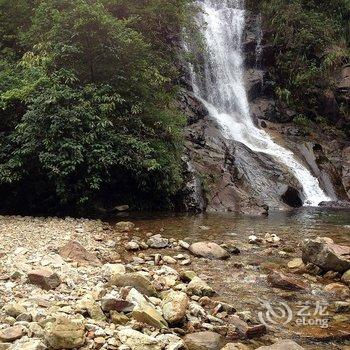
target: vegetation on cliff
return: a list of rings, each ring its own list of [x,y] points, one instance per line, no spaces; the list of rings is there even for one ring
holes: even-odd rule
[[[264,22],[266,44],[268,48],[268,70],[269,78],[267,82],[270,86],[281,103],[299,113],[294,119],[296,122],[306,127],[313,121],[329,130],[331,126],[336,126],[344,133],[350,133],[350,114],[349,99],[338,90],[337,84],[342,67],[350,63],[350,0],[338,0],[323,2],[312,0],[261,0],[259,1],[250,1],[249,5],[252,9],[262,11]]]
[[[179,75],[176,65],[181,28],[192,26],[194,8],[191,0],[174,0],[167,2],[160,0],[141,1],[137,0],[0,0],[0,195],[2,199],[0,209],[15,208],[23,212],[54,212],[91,209],[101,200],[115,204],[127,202],[137,207],[167,207],[181,184],[181,134],[184,118],[175,106],[177,91],[175,82]]]

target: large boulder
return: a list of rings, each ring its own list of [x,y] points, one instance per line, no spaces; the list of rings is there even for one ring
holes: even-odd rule
[[[163,301],[162,308],[163,314],[166,321],[171,324],[175,324],[180,322],[184,319],[189,302],[189,298],[185,293],[181,292],[172,291],[168,293]]]
[[[293,341],[291,340],[281,340],[270,346],[263,346],[258,348],[257,350],[303,350],[305,349]]]
[[[59,317],[55,321],[47,323],[45,329],[45,338],[49,345],[54,349],[71,349],[78,348],[84,345],[85,341],[85,327],[84,322],[80,319],[71,319],[64,317]]]
[[[336,271],[342,273],[350,269],[350,247],[341,245],[335,244],[332,239],[325,237],[321,238],[319,237],[313,240],[309,239],[304,240],[302,246],[302,258],[305,263],[311,263],[317,266],[326,271]]]
[[[230,257],[230,254],[224,249],[217,244],[212,242],[199,242],[192,244],[189,249],[194,255],[207,258],[210,259],[226,259]]]
[[[217,333],[209,331],[203,331],[205,332],[201,332],[189,334],[185,336],[183,340],[189,350],[217,350],[221,349],[223,340],[221,335]]]

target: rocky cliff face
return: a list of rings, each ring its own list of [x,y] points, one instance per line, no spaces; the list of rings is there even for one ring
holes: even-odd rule
[[[186,167],[186,183],[182,195],[181,208],[187,211],[235,211],[247,214],[266,214],[269,209],[285,209],[302,205],[302,196],[301,187],[288,170],[268,156],[252,152],[246,146],[223,137],[219,126],[212,120],[203,106],[190,91],[188,79],[184,78],[186,82],[180,101],[180,106],[188,117],[188,124],[185,130],[186,142],[184,160]],[[331,198],[343,200],[350,198],[350,148],[345,140],[333,140],[315,131],[307,133],[291,123],[295,116],[295,112],[276,102],[272,92],[264,83],[269,67],[273,62],[272,48],[264,43],[259,17],[250,12],[248,17],[244,45],[246,71],[245,78],[252,116],[256,124],[265,129],[281,144],[295,152],[320,180],[322,186]],[[330,110],[339,98],[349,98],[350,90],[350,76],[347,66],[339,77],[338,95],[330,95],[327,104]]]

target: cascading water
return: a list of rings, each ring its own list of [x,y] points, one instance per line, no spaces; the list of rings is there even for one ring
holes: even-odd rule
[[[257,128],[253,123],[250,114],[248,99],[244,84],[244,69],[242,49],[242,39],[245,23],[244,0],[198,0],[198,4],[202,7],[203,12],[202,16],[205,23],[203,27],[203,34],[208,51],[204,60],[204,74],[197,73],[192,68],[192,81],[195,94],[206,106],[211,116],[216,119],[222,128],[225,137],[233,139],[244,144],[255,152],[260,152],[271,156],[279,162],[287,166],[303,187],[305,201],[304,205],[316,206],[321,202],[330,200],[320,187],[318,180],[310,172],[307,168],[298,161],[292,152],[276,144],[266,132]]]

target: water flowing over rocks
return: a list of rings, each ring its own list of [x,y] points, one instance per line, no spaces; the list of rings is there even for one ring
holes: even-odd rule
[[[213,40],[212,50],[214,54],[206,67],[197,68],[200,77],[195,82],[201,93],[199,99],[194,92],[195,88],[190,73],[186,72],[179,105],[188,119],[188,124],[185,130],[186,141],[183,160],[185,180],[178,207],[187,211],[234,211],[250,215],[266,215],[269,210],[299,207],[304,204],[305,199],[302,187],[305,181],[305,175],[297,181],[288,162],[284,165],[273,157],[245,146],[245,141],[249,143],[255,134],[255,126],[268,133],[276,143],[292,151],[300,162],[318,181],[320,186],[328,196],[327,201],[339,199],[349,201],[350,197],[349,142],[341,138],[331,139],[314,129],[311,136],[292,122],[298,113],[277,100],[266,82],[268,70],[274,66],[273,53],[274,47],[266,44],[264,38],[265,34],[261,18],[258,13],[246,11],[244,20],[245,24],[242,34],[242,47],[244,66],[242,77],[236,76],[234,80],[224,86],[235,86],[234,92],[227,98],[228,88],[219,96],[219,83],[224,81],[222,76],[232,76],[217,71],[231,63],[229,52],[225,56],[225,61],[221,62],[222,67],[215,67],[216,59],[220,60],[221,52],[216,52],[221,40]],[[236,126],[233,131],[238,134],[242,124],[236,122],[238,118],[249,119],[246,111],[248,107],[253,122],[244,135],[244,141],[227,136],[227,128],[216,121],[211,110],[213,106],[217,108],[217,114],[222,114],[232,105],[238,109],[229,114]],[[345,66],[340,76],[335,94],[326,97],[323,109],[337,105],[336,100],[348,100],[349,90],[348,85],[349,67]],[[236,56],[241,54],[239,50],[233,58],[237,61],[230,71],[237,75],[240,61]],[[211,40],[221,29],[224,36],[229,31],[216,27],[217,31],[204,33]],[[245,108],[240,108],[244,101],[241,89],[245,89],[249,105]],[[230,28],[239,31],[242,18],[238,18]],[[239,41],[236,35],[228,39],[234,49]],[[235,2],[232,6],[240,8],[241,2]],[[241,86],[236,81],[240,79],[245,79]],[[205,106],[204,100],[208,100],[211,106]],[[213,23],[218,24],[220,19],[214,18]],[[240,10],[236,10],[235,15],[239,17]],[[219,97],[220,103],[214,104]],[[232,17],[224,17],[229,21]],[[217,79],[216,74],[222,78]],[[207,78],[200,81],[203,76]]]

